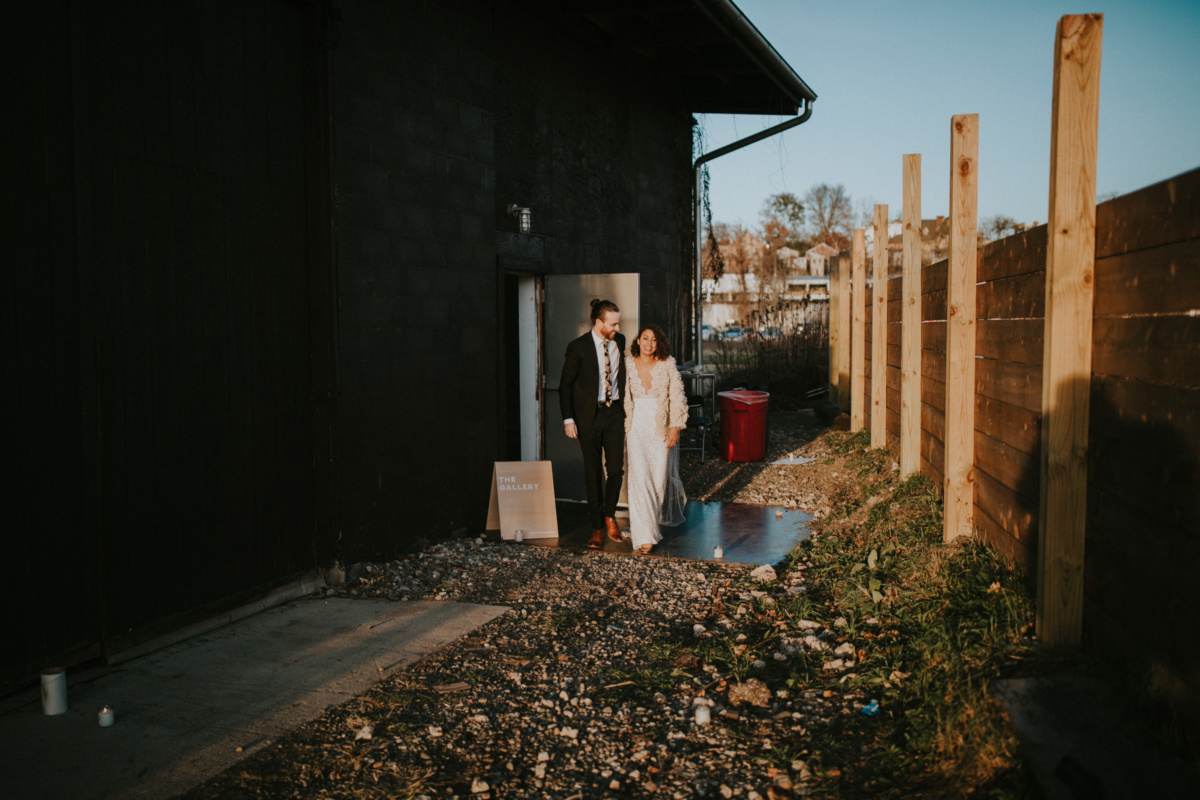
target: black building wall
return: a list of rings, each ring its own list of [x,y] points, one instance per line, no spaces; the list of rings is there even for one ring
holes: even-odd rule
[[[127,0],[102,4],[63,1],[20,5],[5,71],[17,88],[0,158],[5,174],[5,356],[15,388],[8,418],[19,482],[7,488],[5,534],[12,601],[2,606],[6,645],[0,653],[0,686],[27,679],[46,666],[110,654],[255,596],[329,561],[329,488],[328,362],[330,288],[328,250],[320,241],[323,199],[319,25],[316,9],[278,1],[142,3]]]
[[[631,65],[616,61],[597,37],[567,29],[528,3],[471,0],[432,4],[360,0],[344,3],[334,65],[339,344],[338,455],[340,556],[347,562],[396,554],[420,539],[483,528],[492,465],[507,449],[501,377],[516,345],[505,333],[500,287],[506,270],[537,274],[642,272],[642,319],[669,322],[686,318],[689,253],[691,116]],[[506,208],[512,203],[533,208],[533,234],[521,235]],[[557,372],[562,354],[547,353],[545,369]]]
[[[472,517],[480,490],[486,492],[496,449],[495,264],[492,200],[494,192],[492,19],[495,4],[484,0],[418,3],[359,0],[345,3],[333,62],[338,330],[337,456],[339,495],[339,555],[346,563],[398,553],[419,539],[440,537],[483,521]]]
[[[419,541],[483,527],[492,463],[506,453],[504,367],[510,349],[501,290],[508,270],[547,274],[641,271],[643,319],[682,318],[673,286],[687,285],[691,118],[633,66],[613,57],[603,42],[514,0],[438,2],[235,0],[220,3],[61,0],[18,6],[10,17],[15,35],[3,55],[13,124],[0,127],[3,198],[3,366],[17,480],[6,487],[4,533],[9,599],[1,608],[0,689],[34,679],[39,669],[110,654],[237,605],[334,562],[393,556]],[[534,207],[534,235],[518,235],[508,203]],[[561,354],[546,354],[546,370],[559,370]]]

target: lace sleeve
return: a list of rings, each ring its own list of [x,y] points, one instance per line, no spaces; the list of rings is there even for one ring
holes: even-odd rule
[[[682,429],[686,427],[688,410],[687,401],[682,379],[679,373],[673,358],[668,358],[665,367],[668,371],[668,390],[669,422],[668,427]]]

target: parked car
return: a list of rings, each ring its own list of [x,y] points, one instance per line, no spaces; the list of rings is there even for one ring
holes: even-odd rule
[[[782,337],[782,330],[778,327],[767,327],[762,329],[758,333],[758,337],[765,340],[770,339],[776,339]]]
[[[721,333],[721,339],[725,341],[742,341],[745,337],[745,330],[739,326],[731,326]]]
[[[710,324],[702,324],[701,338],[705,341],[710,341],[717,337]]]

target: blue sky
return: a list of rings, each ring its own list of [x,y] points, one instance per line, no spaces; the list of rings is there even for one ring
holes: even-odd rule
[[[756,225],[765,197],[784,190],[801,196],[813,183],[844,183],[855,204],[887,203],[892,219],[901,213],[901,154],[922,153],[923,217],[947,213],[950,117],[963,112],[980,114],[980,220],[1002,213],[1022,222],[1045,221],[1047,214],[1053,47],[1057,20],[1066,13],[1104,13],[1097,193],[1128,192],[1200,166],[1200,0],[1085,3],[967,0],[952,2],[801,2],[797,0],[734,0],[818,96],[812,119],[799,127],[711,162],[711,204],[715,220]],[[700,115],[710,150],[782,121],[784,117]]]

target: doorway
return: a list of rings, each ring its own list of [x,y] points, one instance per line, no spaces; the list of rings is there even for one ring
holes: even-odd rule
[[[555,275],[545,277],[544,326],[545,379],[544,404],[544,459],[552,461],[555,492],[558,499],[579,502],[587,501],[582,456],[578,442],[565,436],[559,402],[559,382],[566,346],[591,328],[590,301],[595,298],[612,300],[621,311],[621,332],[626,338],[626,353],[638,326],[640,307],[640,273],[589,275]],[[620,503],[625,504],[625,489],[623,485]]]
[[[503,296],[504,304],[502,342],[516,343],[515,347],[504,351],[502,380],[505,429],[504,458],[513,461],[536,461],[542,458],[541,336],[541,278],[535,275],[508,273],[504,275]]]

